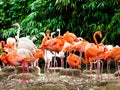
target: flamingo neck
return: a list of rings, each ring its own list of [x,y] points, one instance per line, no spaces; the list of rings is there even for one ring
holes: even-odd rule
[[[96,38],[96,35],[99,35],[100,38],[102,38],[102,35],[100,31],[98,31],[94,33],[93,38],[95,42],[95,43],[99,49],[99,47],[98,42]]]
[[[18,23],[18,27],[17,36],[19,39],[20,31],[20,25]]]
[[[80,59],[84,64],[88,64],[89,63],[89,59],[86,60],[86,62],[84,58],[80,57]]]

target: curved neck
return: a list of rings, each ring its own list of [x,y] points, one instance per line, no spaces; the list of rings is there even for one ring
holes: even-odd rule
[[[84,64],[88,64],[89,62],[88,58],[85,62],[85,59],[81,57],[80,56],[80,59]]]
[[[96,38],[96,35],[99,35],[100,38],[102,38],[102,35],[100,31],[98,31],[94,33],[93,38],[95,42],[95,43],[99,49],[99,47],[98,42]]]
[[[17,27],[18,26],[17,36],[19,39],[20,31],[20,25],[18,23]]]
[[[58,36],[60,36],[60,29],[57,29],[58,33],[59,32]]]

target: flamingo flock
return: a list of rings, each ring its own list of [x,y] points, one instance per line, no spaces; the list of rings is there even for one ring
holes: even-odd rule
[[[97,75],[101,74],[100,73],[100,68],[103,67],[104,60],[110,61],[113,60],[116,62],[119,62],[120,58],[120,47],[118,46],[113,47],[111,44],[111,47],[102,43],[98,43],[97,39],[96,38],[97,34],[100,38],[102,38],[102,34],[100,31],[96,31],[93,35],[94,42],[92,42],[92,43],[80,37],[77,37],[75,34],[68,31],[65,34],[61,35],[60,34],[60,29],[58,29],[56,30],[58,31],[50,33],[50,30],[46,30],[46,34],[45,32],[40,32],[40,35],[42,35],[45,37],[42,39],[42,43],[41,43],[38,48],[34,43],[33,40],[28,37],[30,36],[20,37],[20,25],[17,23],[16,23],[11,26],[17,26],[18,28],[17,35],[14,37],[10,37],[5,41],[1,41],[0,44],[0,49],[2,53],[1,52],[0,58],[3,64],[8,65],[15,67],[18,66],[22,66],[22,71],[23,75],[21,83],[26,83],[26,81],[24,78],[24,73],[28,72],[28,77],[29,75],[29,68],[30,64],[33,68],[38,68],[36,69],[40,70],[38,63],[38,61],[41,57],[42,58],[45,60],[45,65],[44,69],[48,71],[49,68],[53,66],[55,67],[58,66],[58,62],[55,57],[59,57],[61,60],[61,67],[68,68],[67,63],[70,67],[78,69],[82,68],[81,63],[86,64],[84,65],[90,64],[90,74],[92,74],[93,64],[97,64],[97,68],[98,70]],[[59,32],[58,37],[56,34],[53,38],[53,35],[57,33],[56,32]],[[75,50],[79,52],[79,55],[75,54]],[[53,57],[54,59],[53,65],[52,63]],[[66,58],[65,63],[64,60],[65,56]],[[31,79],[28,79],[28,83],[29,81]],[[65,64],[66,62],[66,66],[64,66]],[[67,53],[67,55],[64,54]]]

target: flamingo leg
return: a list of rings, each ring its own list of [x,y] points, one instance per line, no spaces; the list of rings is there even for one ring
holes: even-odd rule
[[[93,65],[92,67],[92,62],[90,62],[90,79],[92,76],[92,71]]]
[[[54,74],[55,72],[55,65],[57,65],[56,62],[57,62],[56,59],[56,53],[55,51],[54,63]]]
[[[64,67],[64,60],[65,59],[61,58],[61,67]]]
[[[55,66],[58,67],[58,63],[56,59],[55,62]]]
[[[101,80],[102,78],[103,68],[103,64],[104,64],[102,60],[100,60],[101,64],[102,64],[101,71]]]
[[[51,64],[50,60],[46,61],[48,62],[45,62],[44,70],[46,77],[46,78],[45,82],[50,82],[49,75],[50,74],[48,69],[50,68]],[[48,81],[46,81],[46,80],[47,80]]]
[[[15,71],[14,69],[15,74],[15,78],[16,78],[17,72],[16,66],[15,68],[14,66]]]
[[[107,67],[108,79],[110,79],[110,75],[109,75],[111,71],[110,69],[110,65],[111,65],[110,61],[107,60]]]
[[[28,84],[30,81],[29,70],[29,66],[27,62],[23,62],[22,65],[22,78],[21,83],[24,84],[26,83],[25,74],[27,71],[28,75]]]
[[[67,69],[67,66],[69,68],[67,65],[67,58],[66,60],[66,67],[65,68]],[[69,52],[67,52],[67,57],[69,54]],[[67,70],[66,70],[65,75],[67,74]]]
[[[79,56],[82,57],[82,52],[81,53],[80,51]],[[81,63],[81,59],[80,62],[80,66],[82,66]]]
[[[72,73],[72,79],[74,79],[74,67],[72,71],[72,66],[70,69]]]
[[[67,59],[66,61],[66,70],[67,68]],[[67,53],[67,57],[69,55],[68,51]]]
[[[97,63],[97,78],[99,78],[100,74],[100,60],[98,60]]]
[[[25,63],[23,61],[22,66],[22,76],[21,83],[24,84],[26,83],[24,75],[25,67]]]
[[[118,62],[118,76],[120,79],[120,59]]]
[[[44,72],[47,73],[49,66],[49,61],[46,61],[45,64],[44,68]]]
[[[28,80],[27,78],[29,84],[30,82],[30,77],[29,70],[29,66],[27,62],[27,67],[26,67],[28,75]]]

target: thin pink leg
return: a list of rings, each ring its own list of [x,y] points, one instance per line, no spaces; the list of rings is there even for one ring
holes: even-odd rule
[[[61,58],[61,67],[64,67],[64,60],[65,59]]]
[[[26,83],[25,74],[26,73],[28,73],[28,83],[30,81],[29,70],[28,63],[27,62],[23,62],[22,65],[22,79],[21,83],[24,84]]]
[[[25,63],[23,61],[22,66],[22,76],[21,83],[24,84],[26,83],[24,75],[25,67]]]

